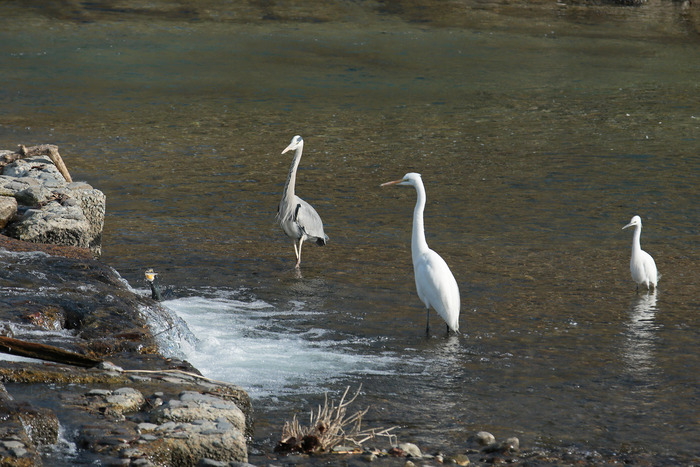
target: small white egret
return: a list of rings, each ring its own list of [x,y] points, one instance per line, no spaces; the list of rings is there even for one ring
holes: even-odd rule
[[[304,241],[310,240],[321,246],[326,245],[328,238],[324,231],[322,220],[314,208],[308,203],[295,195],[295,188],[296,174],[302,154],[304,143],[302,137],[297,135],[292,138],[291,143],[282,151],[282,155],[291,150],[295,150],[295,154],[278,208],[276,220],[288,237],[292,238],[296,257],[296,268],[300,268],[302,245]]]
[[[657,283],[657,270],[655,262],[651,255],[641,249],[640,242],[642,223],[640,216],[635,215],[631,220],[623,229],[633,226],[635,226],[634,234],[632,244],[632,248],[630,264],[630,269],[633,280],[637,283],[637,290],[640,284],[644,284],[649,289],[653,288],[656,289]]]
[[[427,314],[426,333],[429,333],[429,310],[431,305],[447,324],[448,330],[452,329],[455,333],[459,332],[460,297],[457,283],[446,262],[434,251],[429,248],[425,238],[423,214],[426,202],[426,194],[421,175],[417,173],[407,173],[402,179],[388,182],[380,186],[396,185],[413,186],[417,193],[417,201],[414,209],[412,239],[412,256],[417,294],[426,307]]]

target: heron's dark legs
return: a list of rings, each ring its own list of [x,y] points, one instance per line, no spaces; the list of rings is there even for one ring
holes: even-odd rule
[[[429,318],[430,314],[429,312],[429,308],[427,308],[426,311],[426,318],[427,316],[426,323],[426,335],[429,335]]]

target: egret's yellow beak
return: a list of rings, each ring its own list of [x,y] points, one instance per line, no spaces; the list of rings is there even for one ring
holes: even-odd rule
[[[398,180],[391,181],[381,184],[380,186],[382,187],[391,185],[398,184],[404,181],[404,179],[400,179]]]

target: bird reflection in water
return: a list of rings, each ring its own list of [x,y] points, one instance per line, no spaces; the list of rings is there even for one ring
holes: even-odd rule
[[[623,349],[623,355],[629,372],[638,376],[646,375],[655,368],[654,355],[654,343],[658,327],[655,323],[655,317],[657,310],[657,290],[636,296],[630,314],[630,318],[627,324],[626,340]]]
[[[438,343],[434,349],[435,355],[435,361],[439,361],[441,365],[447,368],[454,368],[459,362],[463,356],[463,349],[459,338],[457,334],[450,334],[443,340]]]

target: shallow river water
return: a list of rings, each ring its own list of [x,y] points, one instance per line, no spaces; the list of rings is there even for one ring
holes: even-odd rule
[[[152,266],[174,294],[165,304],[188,322],[202,344],[185,354],[205,375],[241,384],[254,397],[257,420],[254,448],[264,453],[276,443],[283,421],[322,402],[326,391],[339,398],[346,386],[362,386],[361,406],[370,406],[367,424],[399,427],[398,438],[430,449],[459,450],[474,431],[487,430],[499,437],[518,436],[524,446],[572,446],[581,450],[648,451],[668,460],[698,456],[699,357],[698,188],[700,169],[700,38],[697,5],[654,1],[637,8],[557,4],[429,3],[351,3],[242,2],[226,8],[203,1],[188,9],[152,2],[68,4],[6,1],[0,7],[0,148],[46,143],[56,144],[74,177],[104,191],[108,199],[102,258],[138,289],[143,289],[143,270]],[[425,337],[425,314],[415,291],[410,254],[411,218],[416,195],[412,187],[378,187],[411,171],[422,173],[428,200],[425,217],[428,244],[448,261],[461,289],[461,335],[445,337],[439,317],[432,311],[430,337]],[[295,273],[293,246],[273,221],[292,157],[280,154],[296,133],[306,140],[296,191],[319,211],[330,239],[326,247],[305,246],[300,274]],[[657,293],[636,292],[628,269],[632,232],[620,230],[636,213],[643,218],[642,246],[655,257],[661,276]]]

